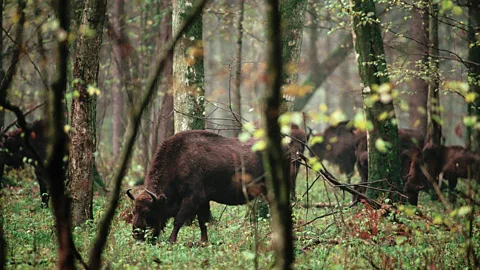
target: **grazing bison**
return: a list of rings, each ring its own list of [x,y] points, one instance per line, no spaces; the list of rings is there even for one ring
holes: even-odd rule
[[[323,136],[323,142],[314,144],[311,148],[313,152],[313,154],[321,160],[326,160],[335,165],[337,165],[341,173],[346,175],[349,183],[354,172],[356,160],[355,151],[360,136],[355,134],[353,127],[349,127],[349,121],[344,121],[335,126],[330,126],[322,133],[315,134],[315,136]]]
[[[423,159],[429,173],[432,178],[437,179],[443,173],[443,179],[448,180],[449,190],[454,191],[458,182],[458,178],[473,179],[480,183],[480,154],[472,152],[461,146],[446,146],[429,143],[425,145],[423,152]]]
[[[291,124],[291,132],[290,137],[291,135],[292,140],[290,144],[292,150],[296,151],[302,155],[305,149],[305,144],[307,141],[307,135],[304,130],[297,125]],[[300,167],[301,163],[301,159],[297,156],[291,163],[290,170],[290,178],[292,182],[291,191],[291,196],[294,201],[296,197],[296,180]]]
[[[152,161],[145,182],[145,188],[136,198],[127,190],[127,195],[134,200],[133,217],[132,225],[133,229],[132,236],[138,240],[145,240],[145,230],[148,228],[152,230],[154,236],[158,236],[159,232],[163,230],[169,218],[174,218],[174,228],[169,238],[169,242],[176,242],[178,233],[185,222],[197,216],[201,232],[201,242],[208,241],[206,223],[209,219],[210,207],[209,202],[213,201],[228,205],[240,205],[262,194],[266,194],[262,153],[251,151],[253,142],[242,143],[236,138],[227,138],[212,132],[196,130],[181,132],[169,138],[158,148]],[[296,151],[291,144],[285,148],[285,158],[290,161],[292,154]]]
[[[35,169],[35,174],[40,187],[41,198],[43,207],[49,206],[48,205],[49,198],[46,179],[39,165],[37,166],[38,162],[44,162],[36,159],[35,155],[30,149],[26,147],[23,136],[29,136],[29,140],[31,145],[37,152],[42,159],[46,158],[46,149],[47,141],[45,135],[45,123],[42,119],[29,124],[30,134],[24,135],[23,129],[17,129],[4,135],[4,140],[0,164],[0,168],[6,165],[12,168],[19,169],[24,167],[24,163],[25,161],[32,164]],[[3,177],[3,168],[1,173]]]

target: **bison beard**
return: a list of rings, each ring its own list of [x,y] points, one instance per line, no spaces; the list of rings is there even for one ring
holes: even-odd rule
[[[201,232],[201,242],[208,241],[206,224],[210,214],[210,201],[228,205],[241,205],[258,196],[267,194],[264,182],[264,171],[261,152],[251,152],[252,141],[244,143],[235,138],[227,138],[211,132],[194,130],[178,133],[165,141],[156,152],[145,181],[145,189],[135,198],[128,192],[129,197],[134,200],[132,231],[133,237],[138,240],[145,240],[145,229],[153,229],[153,236],[158,236],[160,231],[164,229],[168,218],[174,218],[174,228],[169,238],[169,242],[176,242],[178,233],[185,222],[197,216]],[[295,150],[293,143],[285,149],[285,158],[289,159]]]

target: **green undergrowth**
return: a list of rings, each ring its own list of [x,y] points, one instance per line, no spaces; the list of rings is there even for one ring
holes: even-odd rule
[[[468,267],[466,251],[469,244],[473,245],[478,255],[480,251],[478,207],[473,209],[464,206],[465,202],[458,200],[453,214],[447,213],[441,203],[430,200],[428,194],[421,194],[419,208],[404,206],[375,210],[361,204],[353,208],[334,206],[338,198],[341,205],[348,205],[350,198],[324,184],[320,179],[308,193],[309,204],[316,203],[318,207],[306,208],[306,178],[303,173],[298,181],[297,192],[298,201],[294,205],[295,269],[464,269]],[[196,224],[181,228],[177,244],[170,244],[166,241],[172,229],[172,220],[154,245],[147,242],[136,242],[131,236],[131,225],[124,221],[131,207],[131,201],[125,196],[122,200],[113,224],[103,258],[105,266],[112,269],[254,269],[256,260],[259,269],[270,269],[274,256],[271,244],[271,233],[268,219],[259,219],[255,226],[250,220],[247,206],[228,206],[212,203],[212,212],[214,219],[208,226],[209,244],[199,245],[200,231]],[[5,235],[7,242],[7,269],[55,269],[56,257],[56,238],[51,210],[41,208],[37,184],[32,180],[31,171],[23,172],[12,172],[8,176],[13,185],[2,189],[2,201]],[[75,243],[84,260],[88,261],[88,254],[94,240],[97,226],[106,204],[106,198],[97,194],[94,201],[94,220],[74,230]],[[471,241],[468,236],[470,225],[467,218],[475,212]],[[310,176],[309,185],[315,180]]]

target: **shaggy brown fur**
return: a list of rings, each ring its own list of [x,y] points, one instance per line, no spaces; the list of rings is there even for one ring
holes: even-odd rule
[[[201,232],[201,241],[207,241],[207,230],[206,223],[209,219],[210,207],[210,201],[228,205],[241,205],[261,194],[266,195],[266,189],[264,183],[264,172],[261,152],[251,152],[252,142],[241,143],[237,138],[227,138],[211,132],[195,130],[182,132],[170,137],[158,148],[150,166],[145,182],[145,189],[135,198],[131,196],[134,202],[133,230],[132,234],[135,239],[141,240],[145,238],[145,229],[149,228],[153,229],[153,235],[158,236],[159,232],[164,229],[166,223],[169,218],[174,218],[174,228],[169,238],[169,242],[175,242],[180,229],[187,220],[197,216]],[[289,159],[292,152],[297,150],[288,147],[285,157]]]

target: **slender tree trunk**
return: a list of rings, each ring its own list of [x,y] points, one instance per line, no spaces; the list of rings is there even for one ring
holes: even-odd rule
[[[282,85],[287,85],[296,84],[298,79],[298,62],[300,57],[302,41],[303,30],[305,18],[305,13],[307,4],[307,0],[280,0],[280,5],[279,9],[281,18],[281,24],[282,38],[281,42],[282,46],[282,62],[283,66],[282,77]],[[283,97],[286,98],[285,103],[286,109],[289,111],[293,110],[294,101],[294,97]]]
[[[427,141],[431,141],[436,144],[440,145],[442,142],[441,110],[440,107],[440,78],[439,69],[440,67],[438,58],[435,57],[439,55],[439,23],[438,21],[439,5],[429,1],[430,7],[429,40],[430,47],[429,52],[430,57],[429,64],[429,72],[430,82],[428,88],[428,114],[429,112],[428,120]]]
[[[194,24],[187,30],[185,35],[180,40],[174,51],[173,64],[174,112],[175,133],[186,130],[201,129],[205,129],[205,112],[204,99],[205,95],[204,82],[204,76],[202,16],[200,14]],[[186,17],[191,11],[193,5],[185,0],[173,0],[173,22],[172,27],[174,35],[183,23]]]
[[[75,269],[74,258],[75,244],[74,246],[71,230],[70,201],[65,192],[65,178],[66,172],[64,158],[67,153],[67,136],[63,129],[65,124],[65,104],[63,103],[67,86],[69,54],[69,50],[68,39],[62,39],[57,35],[58,54],[57,59],[57,79],[52,85],[52,90],[49,94],[49,107],[48,114],[49,127],[48,132],[50,140],[48,146],[49,152],[46,166],[46,173],[49,180],[52,203],[55,216],[55,224],[58,246],[58,269]],[[70,32],[70,1],[66,0],[64,1],[56,1],[55,6],[56,16],[59,21],[59,27],[68,35]]]
[[[174,111],[173,113],[174,104],[172,84],[173,70],[173,55],[170,55],[167,60],[163,73],[162,91],[164,94],[161,105],[160,110],[159,120],[158,127],[159,125],[158,139],[157,144],[163,143],[166,139],[174,134]],[[169,10],[162,20],[162,24],[160,38],[160,42],[165,43],[172,38],[172,4],[170,0],[163,0],[162,5],[162,10]]]
[[[268,194],[271,204],[272,221],[273,231],[273,240],[275,252],[275,269],[292,269],[292,265],[294,260],[290,197],[290,185],[288,177],[289,173],[289,167],[283,153],[281,143],[280,129],[278,122],[282,100],[281,90],[282,82],[282,53],[280,23],[280,16],[278,4],[278,0],[269,0],[267,3],[268,25],[267,23],[268,39],[268,50],[267,89],[265,99],[264,126],[266,130],[267,138],[267,146],[264,155],[264,163],[267,175],[266,175],[268,190]]]
[[[126,39],[124,34],[125,20],[125,4],[124,0],[115,0],[113,4],[113,13],[112,20],[113,30],[115,33],[115,37],[113,49],[113,53],[115,61],[115,66],[114,70],[115,82],[113,86],[113,113],[112,117],[113,123],[112,150],[114,159],[118,157],[125,129],[125,117],[123,85],[126,84],[123,73],[131,71],[123,69],[128,67],[125,63],[129,48],[129,44]]]
[[[396,191],[401,191],[403,186],[400,175],[399,144],[398,129],[396,123],[395,113],[391,96],[389,80],[387,75],[385,55],[379,24],[376,23],[377,19],[375,5],[373,0],[351,0],[353,11],[353,35],[358,65],[359,72],[363,85],[364,108],[366,119],[373,124],[373,130],[367,130],[368,146],[368,179],[371,181],[385,179],[395,187]],[[368,195],[371,197],[379,197],[382,192],[372,189],[368,189]],[[372,186],[389,190],[391,188],[386,182],[381,182]],[[381,101],[372,101],[372,96],[378,93],[382,95]],[[391,142],[389,149],[382,149],[382,141]],[[365,18],[360,17],[358,14],[369,14],[368,22],[364,23]],[[380,121],[379,116],[383,114],[387,116]],[[379,93],[380,87],[384,90]]]
[[[0,82],[3,81],[4,75],[5,77],[5,72],[3,68],[3,31],[0,31]],[[2,108],[2,110],[0,110],[0,126],[3,127],[5,123],[5,112]],[[3,11],[4,1],[0,0],[0,25],[3,25]],[[0,93],[0,100],[1,104],[4,104],[6,100],[7,96],[7,91]],[[1,168],[1,169],[3,173],[3,168]]]
[[[411,43],[413,47],[410,57],[411,64],[410,69],[415,72],[415,73],[409,87],[413,94],[409,96],[410,126],[425,135],[427,134],[427,121],[428,83],[424,75],[428,62],[428,54],[429,50],[428,46],[429,42],[429,20],[428,3],[425,1],[416,1],[411,11],[410,30],[410,37],[415,40]]]
[[[480,2],[476,0],[469,0],[468,5],[468,38],[469,46],[468,59],[472,64],[469,65],[469,71],[470,91],[476,93],[476,98],[474,102],[468,104],[468,114],[472,116],[477,116],[477,122],[480,117],[480,39],[478,35],[480,31]],[[475,131],[472,127],[468,127],[467,132],[467,147],[474,151],[480,151],[480,134],[476,128]]]
[[[240,0],[239,14],[238,16],[237,25],[238,35],[236,45],[236,57],[237,65],[235,71],[235,83],[234,92],[232,96],[232,110],[235,115],[233,117],[233,125],[239,129],[233,130],[233,136],[237,137],[241,131],[242,120],[241,97],[241,78],[242,60],[243,28],[244,8],[245,0]]]
[[[103,31],[106,9],[106,0],[85,0],[81,18],[81,27],[87,27],[95,32],[92,36],[81,32],[77,38],[76,52],[73,69],[73,78],[79,81],[72,86],[79,93],[79,97],[72,100],[72,111],[71,120],[73,131],[70,137],[70,145],[69,168],[68,172],[69,176],[67,187],[72,199],[72,220],[74,227],[82,224],[88,219],[92,219],[93,181],[94,153],[96,150],[96,132],[95,128],[96,120],[96,94],[94,89],[98,82],[98,77],[100,50],[103,35]]]

